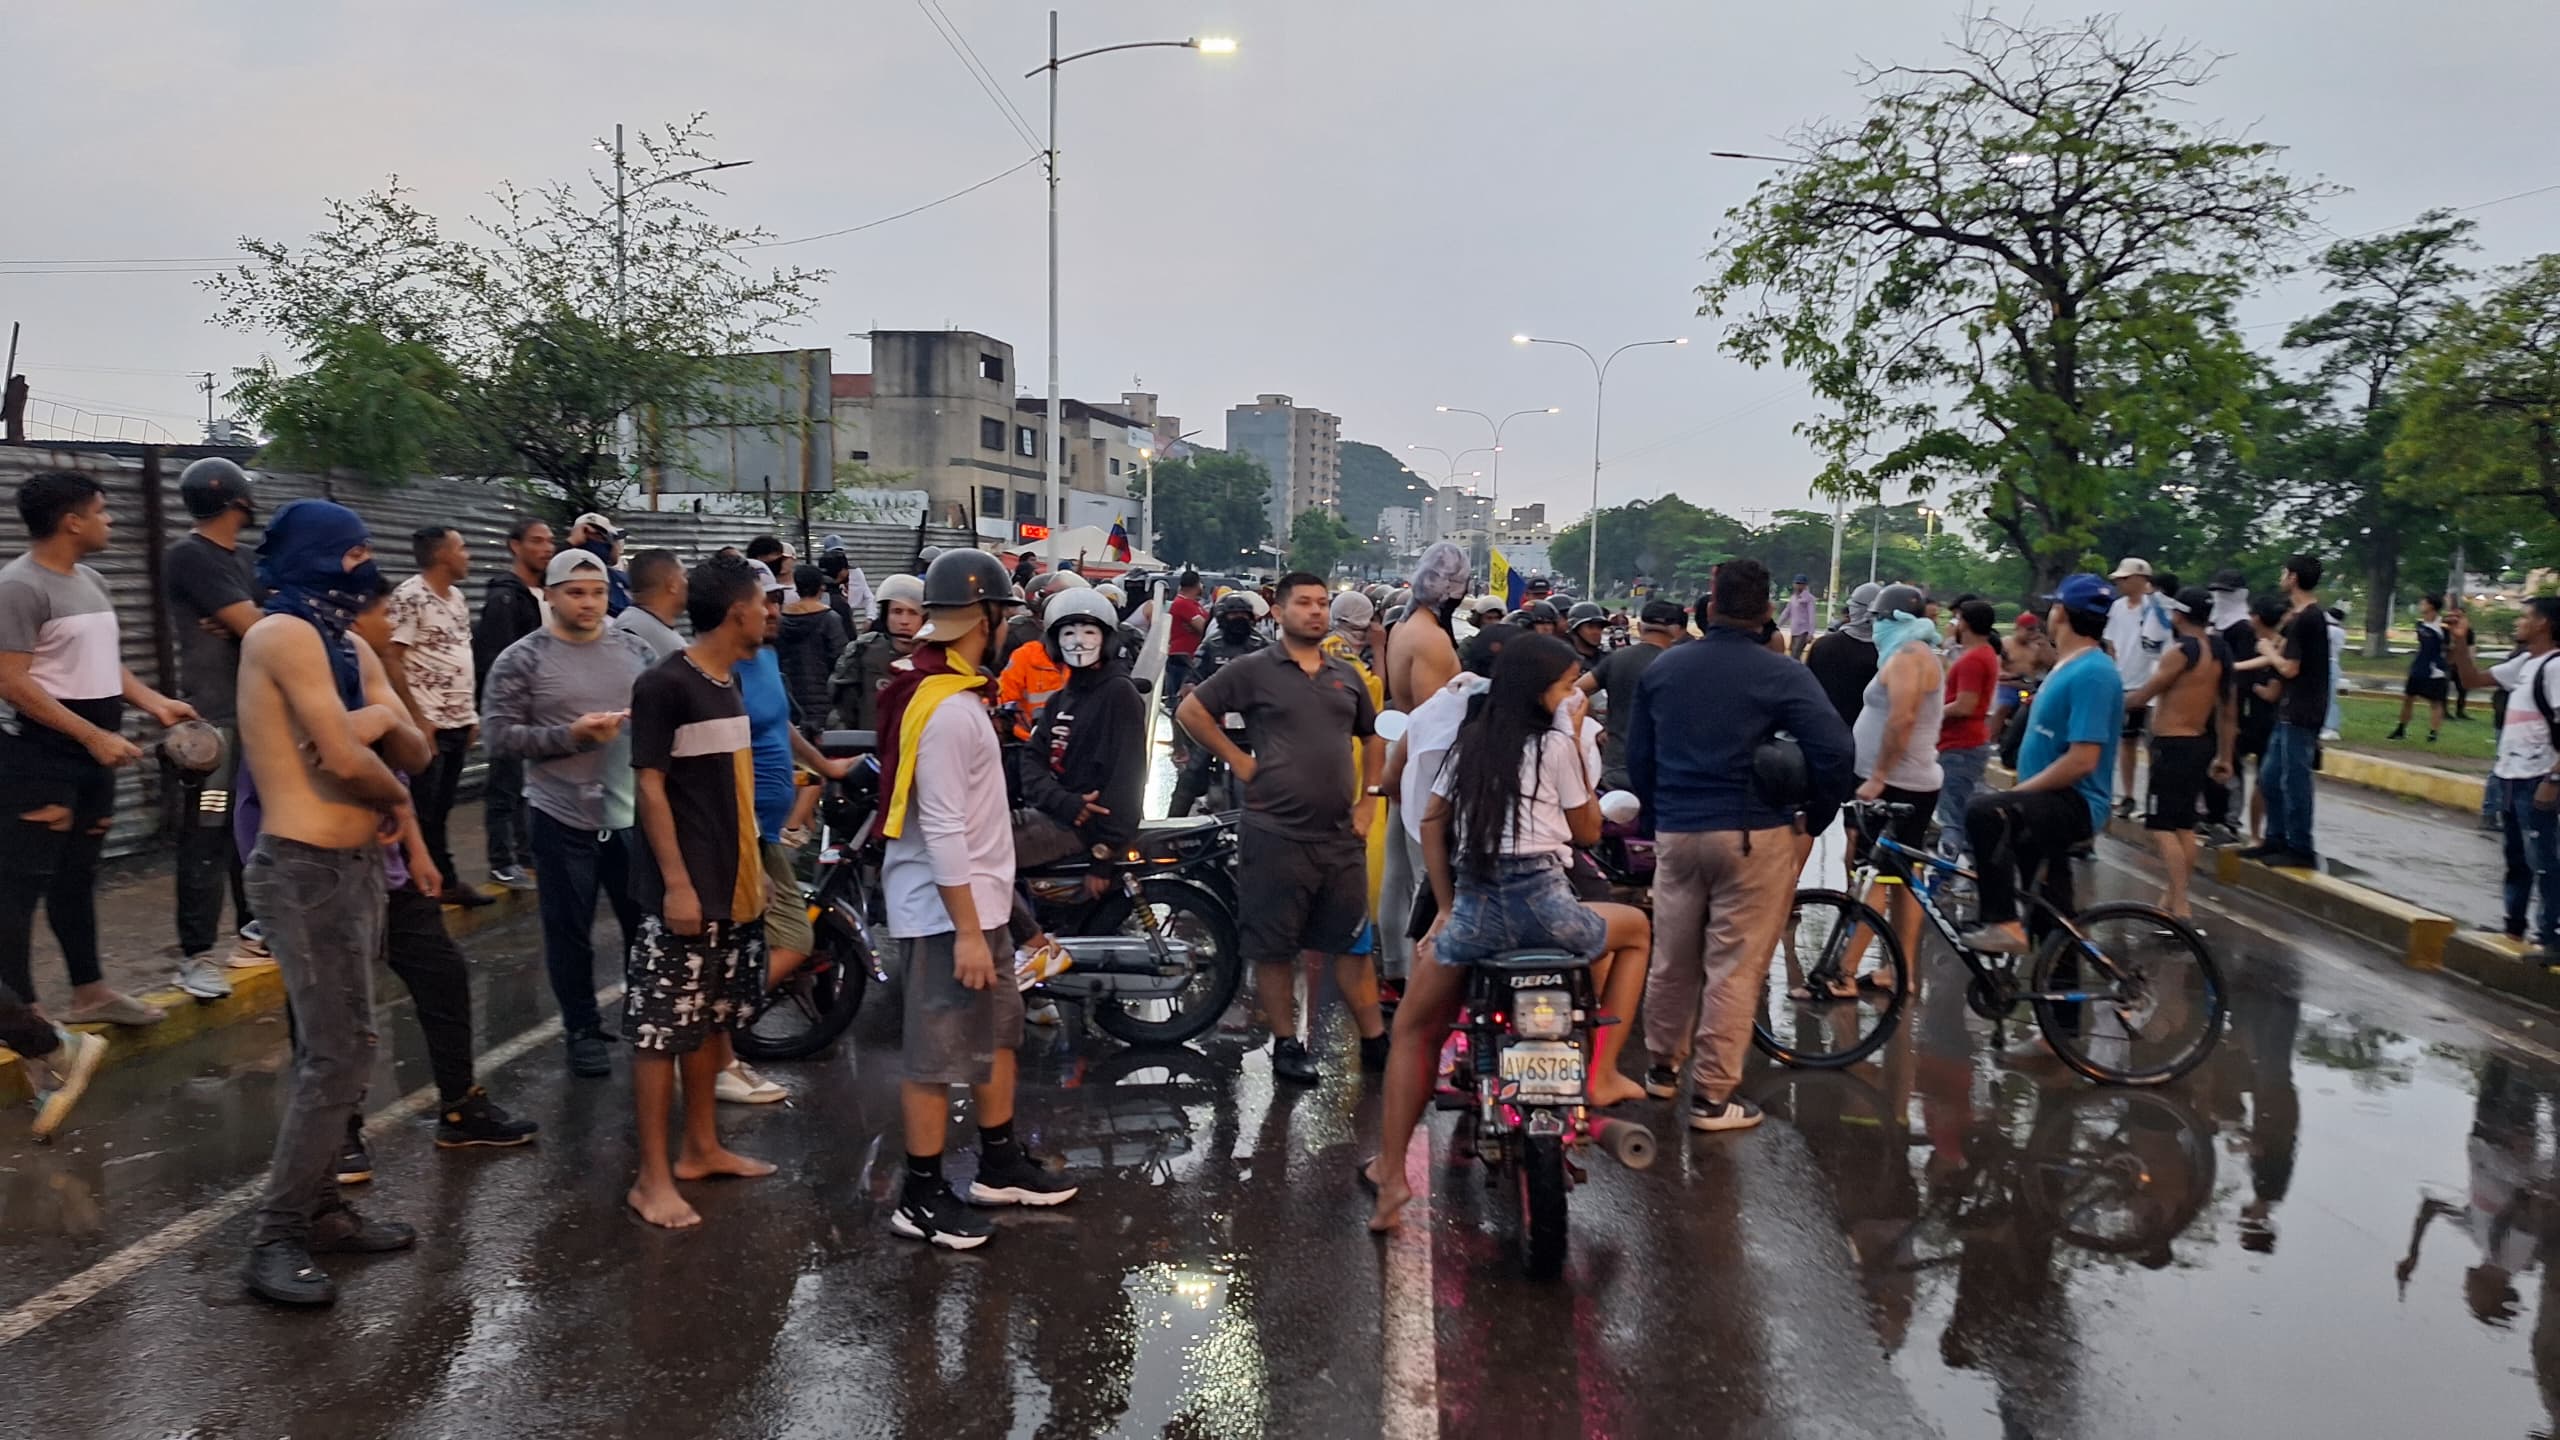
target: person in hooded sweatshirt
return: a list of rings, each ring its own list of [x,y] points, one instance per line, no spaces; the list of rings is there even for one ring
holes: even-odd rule
[[[1870,581],[1851,591],[1842,621],[1816,641],[1804,661],[1845,724],[1854,727],[1864,703],[1864,693],[1877,674],[1879,658],[1874,636],[1872,608],[1883,587]]]
[[[814,567],[802,566],[794,569],[792,580],[795,594],[784,604],[775,655],[799,715],[810,725],[821,724],[833,704],[830,681],[837,660],[850,642],[844,623],[827,601],[825,576]]]
[[[1069,591],[1054,598],[1044,618],[1044,643],[1066,674],[1065,684],[1046,704],[1034,723],[1030,743],[1013,751],[1014,778],[1022,804],[1016,815],[1017,865],[1035,866],[1081,850],[1097,861],[1087,877],[1088,896],[1097,899],[1117,882],[1117,860],[1135,839],[1142,810],[1145,767],[1140,762],[1146,718],[1143,701],[1113,640],[1117,627],[1107,600],[1091,591]]]

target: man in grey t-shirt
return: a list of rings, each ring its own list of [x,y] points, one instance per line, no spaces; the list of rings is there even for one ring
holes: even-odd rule
[[[544,626],[510,645],[492,664],[482,696],[483,737],[491,756],[523,760],[532,860],[537,870],[546,967],[562,1016],[572,1071],[597,1079],[611,1072],[595,995],[592,931],[599,891],[611,902],[627,948],[639,932],[640,915],[631,894],[636,794],[625,727],[634,680],[655,662],[638,636],[607,626],[608,576],[602,560],[587,549],[557,551],[546,569],[544,591],[550,614]]]
[[[166,727],[196,717],[193,708],[145,686],[120,662],[120,630],[104,579],[82,561],[109,546],[112,522],[101,486],[83,474],[52,470],[31,475],[19,488],[17,503],[30,535],[28,551],[0,567],[0,697],[12,714],[0,731],[0,985],[32,1003],[31,943],[34,914],[42,906],[60,945],[73,987],[71,1007],[61,1019],[147,1026],[165,1017],[163,1011],[106,987],[99,960],[94,895],[96,867],[112,817],[117,769],[141,759],[141,748],[121,733],[124,708],[129,702]]]

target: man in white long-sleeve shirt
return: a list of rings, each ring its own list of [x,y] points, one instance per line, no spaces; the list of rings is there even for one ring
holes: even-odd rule
[[[886,846],[882,878],[891,935],[903,941],[906,960],[903,1109],[907,1166],[901,1201],[889,1220],[892,1232],[955,1250],[973,1249],[992,1237],[993,1225],[961,1203],[942,1174],[950,1085],[971,1085],[980,1129],[980,1160],[967,1197],[973,1205],[1057,1205],[1075,1196],[1077,1188],[1024,1153],[1013,1133],[1016,1063],[1025,1012],[1014,978],[1007,925],[1016,870],[1003,758],[986,702],[994,688],[986,667],[989,646],[1006,611],[1016,604],[1003,565],[984,551],[952,550],[934,559],[923,581],[926,618],[915,653],[894,664],[878,700]]]

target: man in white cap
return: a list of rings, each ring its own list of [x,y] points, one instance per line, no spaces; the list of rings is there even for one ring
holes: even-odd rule
[[[2152,567],[2145,558],[2130,555],[2120,561],[2108,578],[2119,594],[2109,612],[2104,634],[2105,646],[2114,657],[2126,692],[2138,691],[2150,680],[2175,628],[2166,605],[2153,592]],[[2130,816],[2136,807],[2134,778],[2149,714],[2148,706],[2127,711],[2118,757],[2117,810]]]
[[[607,625],[608,567],[591,549],[575,545],[553,554],[543,575],[548,617],[543,627],[513,643],[491,665],[482,700],[483,740],[492,758],[511,758],[523,763],[531,857],[543,881],[538,892],[546,970],[559,1008],[572,1072],[584,1078],[610,1075],[609,1040],[595,998],[595,958],[591,938],[599,895],[612,904],[626,947],[637,937],[641,915],[631,896],[630,874],[636,859],[636,792],[626,729],[633,684],[656,660],[641,636]]]
[[[630,587],[621,563],[622,530],[606,516],[597,512],[585,512],[573,522],[570,535],[570,546],[587,550],[603,561],[608,582],[608,616],[617,618],[630,605]]]

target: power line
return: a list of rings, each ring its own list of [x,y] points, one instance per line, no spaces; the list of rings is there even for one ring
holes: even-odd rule
[[[941,17],[979,72],[997,86],[1000,100],[1017,120],[1028,139],[1036,135],[1036,130],[1003,90],[1001,84],[977,54],[959,25],[951,19],[939,0],[926,0]]]
[[[980,190],[1040,162],[1043,156],[1035,154],[1000,172],[942,197],[881,218],[836,230],[785,240],[766,242],[739,247],[743,250],[778,248],[857,233],[935,208]]]
[[[981,73],[965,49],[965,42],[956,38],[955,33],[944,28],[944,23],[928,0],[916,0],[918,8],[979,87],[984,92],[1006,122],[1026,143],[1036,149],[1042,148],[1039,138],[1006,101],[992,80]]]

